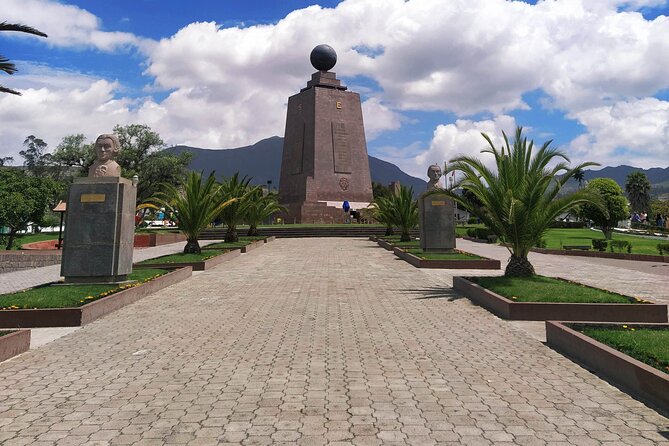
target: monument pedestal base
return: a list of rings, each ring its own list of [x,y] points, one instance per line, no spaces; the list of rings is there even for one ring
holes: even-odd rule
[[[346,223],[347,219],[350,219],[350,215],[341,209],[330,206],[322,202],[306,202],[283,205],[286,209],[286,213],[284,221],[288,223],[319,224],[329,224]]]
[[[423,195],[418,199],[420,224],[420,241],[421,249],[425,252],[452,252],[455,248],[455,233],[454,210],[453,201],[447,196],[443,194],[435,193],[437,194]]]
[[[132,271],[133,246],[135,225],[134,220],[137,190],[130,180],[118,177],[90,177],[77,179],[71,186],[68,195],[64,242],[61,266],[61,275],[65,277],[65,283],[117,283],[124,282]]]

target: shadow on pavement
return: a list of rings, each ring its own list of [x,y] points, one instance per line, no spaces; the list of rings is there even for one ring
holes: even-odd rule
[[[416,289],[411,289],[397,290],[404,294],[419,294],[422,296],[414,298],[417,300],[429,299],[446,298],[450,301],[454,301],[465,297],[455,292],[452,288],[444,287],[428,287],[430,288]]]

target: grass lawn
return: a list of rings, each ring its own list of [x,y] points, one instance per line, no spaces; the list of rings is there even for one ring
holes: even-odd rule
[[[583,245],[592,246],[591,239],[604,239],[604,234],[600,231],[595,231],[587,228],[579,229],[571,229],[553,228],[548,230],[544,237],[548,249],[561,249],[565,245]],[[658,243],[663,243],[663,240],[645,238],[638,236],[614,233],[613,240],[620,240],[629,241],[632,245],[632,253],[639,254],[659,254],[656,247]]]
[[[78,307],[134,285],[84,285],[73,285],[51,286],[48,284],[14,293],[0,295],[0,309],[21,309]],[[157,269],[137,269],[128,276],[128,280],[135,280],[141,283],[167,273],[167,270]]]
[[[52,240],[58,240],[58,231],[53,233],[24,234],[17,235],[15,238],[12,250],[16,250],[20,249],[21,245],[24,244],[43,241]],[[8,234],[0,234],[0,236],[4,236],[4,242],[0,248],[0,249],[4,249],[8,238]]]
[[[430,260],[473,260],[482,259],[484,258],[473,254],[457,251],[447,253],[429,252],[424,252],[419,248],[413,248],[406,251],[412,254],[423,259]]]
[[[475,277],[469,279],[487,289],[516,302],[558,302],[581,303],[643,303],[643,300],[579,284],[542,276],[536,276],[524,278],[496,276],[494,277]]]
[[[467,230],[471,228],[482,228],[486,226],[482,224],[467,224],[465,225],[456,225],[455,229],[456,235],[460,237],[467,236]]]
[[[202,249],[201,254],[189,253],[177,253],[149,259],[139,262],[139,264],[160,264],[181,263],[200,262],[214,257],[221,254],[225,253],[225,251],[218,249]]]
[[[255,241],[263,240],[267,237],[263,236],[241,236],[237,242],[221,242],[207,245],[203,248],[208,249],[237,249],[245,246]]]
[[[666,373],[669,373],[669,329],[653,328],[636,328],[633,326],[622,325],[613,327],[600,327],[586,326],[580,329],[582,333],[617,350]]]

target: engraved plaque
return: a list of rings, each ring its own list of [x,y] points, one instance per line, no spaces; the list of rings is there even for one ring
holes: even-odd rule
[[[80,197],[80,202],[83,203],[100,203],[105,202],[106,196],[105,194],[82,194]]]
[[[446,204],[446,202],[444,201],[432,201],[431,204],[433,206],[445,206]]]
[[[348,141],[348,134],[344,123],[338,122],[332,122],[333,153],[334,167],[334,171],[337,173],[351,173],[351,166],[350,153]]]

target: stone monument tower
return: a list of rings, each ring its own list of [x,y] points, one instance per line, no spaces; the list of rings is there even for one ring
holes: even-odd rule
[[[311,53],[311,64],[318,70],[302,90],[289,98],[282,159],[279,193],[279,201],[287,210],[287,223],[332,223],[343,222],[349,215],[342,210],[343,201],[348,201],[354,210],[366,207],[373,198],[360,98],[359,94],[347,90],[330,70],[334,67],[338,56],[329,45],[318,45]]]
[[[65,283],[119,283],[125,281],[132,270],[134,231],[134,219],[137,193],[136,182],[120,177],[121,172],[120,167],[114,160],[120,150],[119,140],[115,135],[105,134],[98,137],[95,144],[96,160],[89,170],[89,176],[85,178],[77,178],[71,186],[68,195],[64,242],[61,266],[61,275],[65,277]]]

